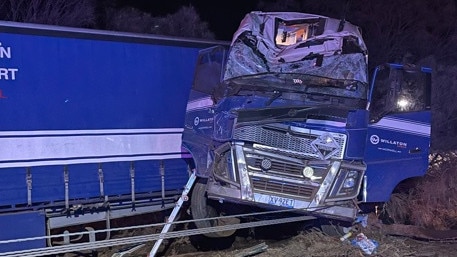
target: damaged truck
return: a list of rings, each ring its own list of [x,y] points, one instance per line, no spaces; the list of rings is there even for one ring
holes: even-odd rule
[[[408,179],[424,175],[427,169],[431,127],[431,69],[417,65],[388,63],[376,67],[369,79],[368,52],[359,28],[347,21],[312,14],[251,12],[245,16],[231,42],[191,39],[7,22],[0,22],[0,142],[0,187],[0,256],[41,256],[145,242],[159,237],[139,237],[127,235],[121,239],[112,237],[122,229],[115,225],[118,221],[175,208],[167,221],[171,222],[190,192],[189,209],[195,225],[207,240],[232,238],[237,229],[255,225],[252,219],[274,220],[279,214],[352,222],[365,208],[387,200],[398,185]],[[149,256],[154,256],[165,235],[161,235]],[[161,233],[167,233],[168,222]]]
[[[232,217],[228,223],[244,222],[241,213],[250,213],[260,210],[289,210],[296,214],[350,223],[367,208],[389,200],[391,194],[400,183],[425,174],[428,167],[431,124],[430,100],[431,86],[431,69],[410,64],[389,63],[377,66],[370,72],[368,66],[368,52],[359,27],[347,21],[311,14],[284,12],[251,12],[246,15],[233,37],[230,47],[218,46],[200,51],[186,116],[183,145],[192,154],[197,180],[192,192],[190,207],[194,219],[216,219],[196,222],[197,227],[204,228],[225,224],[223,216]],[[207,237],[229,237],[234,231],[207,233]]]

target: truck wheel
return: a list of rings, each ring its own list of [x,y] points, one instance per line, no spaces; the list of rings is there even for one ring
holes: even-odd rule
[[[189,238],[191,245],[200,251],[213,251],[224,250],[230,248],[233,244],[235,240],[235,235],[230,236],[226,237],[210,237],[206,236],[203,234],[199,234],[195,235],[189,236]],[[189,225],[189,229],[195,229],[196,227],[195,223],[190,223]]]
[[[343,222],[333,221],[325,219],[321,219],[320,222],[320,228],[322,232],[330,236],[339,237],[343,236],[345,233],[345,229],[351,227],[351,223],[347,222]]]
[[[235,218],[223,218],[219,219],[205,220],[205,219],[217,217],[223,217],[217,207],[219,204],[217,201],[209,200],[206,196],[206,181],[199,179],[195,184],[193,190],[192,190],[190,207],[191,213],[193,219],[202,219],[204,220],[194,221],[196,228],[207,228],[217,226],[227,225],[232,224],[236,224],[240,223],[240,220]],[[203,235],[211,238],[217,238],[230,237],[234,235],[236,231],[236,229],[232,230],[222,231],[207,233]]]

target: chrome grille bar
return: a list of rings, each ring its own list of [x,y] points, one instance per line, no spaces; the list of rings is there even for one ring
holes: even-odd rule
[[[255,125],[241,126],[234,129],[233,139],[248,142],[257,143],[272,148],[273,151],[286,153],[289,156],[298,156],[318,159],[319,155],[312,146],[312,142],[325,133],[331,134],[339,147],[339,150],[332,154],[331,159],[342,159],[344,154],[347,137],[345,134],[337,133],[332,133],[316,130],[291,127],[281,124],[271,124],[267,125]]]

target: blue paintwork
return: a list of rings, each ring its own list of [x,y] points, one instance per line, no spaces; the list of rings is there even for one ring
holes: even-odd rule
[[[349,160],[353,159],[354,160],[361,160],[364,156],[364,152],[365,148],[363,147],[366,143],[366,133],[367,129],[366,128],[368,120],[368,111],[364,110],[354,110],[356,111],[349,112],[347,122],[346,131],[348,138],[345,155],[345,159]]]
[[[2,80],[1,91],[6,98],[1,99],[0,130],[35,130],[125,128],[164,128],[181,127],[184,119],[184,112],[193,75],[193,66],[199,49],[195,48],[148,44],[115,42],[111,41],[67,38],[2,33],[0,39],[2,45],[11,47],[12,59],[0,59],[0,67],[17,67],[16,80]]]
[[[31,168],[33,185],[32,190],[32,199],[34,204],[49,202],[65,201],[63,166],[40,166]],[[100,193],[98,170],[98,164],[77,164],[69,166],[69,194],[70,199],[87,199],[99,197]],[[25,168],[5,168],[0,170],[8,175],[0,176],[0,185],[2,185],[2,194],[0,198],[0,206],[6,207],[12,205],[23,204],[27,203],[27,186],[25,182],[26,172]],[[130,177],[130,166],[129,162],[112,162],[103,164],[104,176],[104,190],[106,195],[111,195],[115,196],[129,194],[131,190]],[[159,161],[139,161],[135,163],[135,188],[137,193],[160,191],[161,187],[160,165]],[[187,169],[185,161],[180,159],[164,160],[165,174],[165,190],[172,190],[181,189],[187,181]]]
[[[391,129],[375,127],[375,123],[368,126],[366,149],[364,160],[367,164],[367,169],[366,173],[367,179],[367,202],[383,202],[388,201],[393,190],[400,182],[408,178],[421,176],[426,173],[428,166],[428,159],[430,143],[430,134],[426,135],[421,135],[414,131],[396,131]],[[431,115],[430,111],[423,111],[414,113],[406,113],[386,116],[385,118],[394,118],[406,121],[406,127],[408,127],[408,122],[412,124],[419,122],[430,125],[431,123]],[[376,135],[381,139],[389,140],[375,144],[369,140],[372,135]]]
[[[2,229],[0,235],[0,241],[4,240],[37,237],[45,236],[45,217],[42,213],[34,211],[35,212],[10,213],[0,214],[0,226]],[[0,252],[16,251],[31,248],[41,248],[46,246],[46,241],[44,237],[40,239],[23,242],[16,242],[10,243],[0,244]]]
[[[72,160],[67,166],[69,177],[68,187],[69,201],[76,200],[80,203],[90,200],[102,201],[98,171],[100,162],[103,169],[105,195],[113,198],[121,196],[130,201],[131,186],[130,157],[134,157],[135,177],[135,194],[149,194],[160,195],[162,188],[160,170],[161,160],[165,169],[165,189],[179,193],[188,180],[187,164],[181,157],[182,149],[170,150],[166,147],[170,143],[163,139],[148,156],[129,151],[130,147],[124,139],[134,140],[137,135],[155,139],[177,133],[178,147],[184,123],[186,105],[191,87],[196,59],[200,50],[216,43],[212,42],[114,32],[108,32],[37,25],[0,22],[0,70],[0,122],[0,140],[7,143],[9,138],[13,138],[15,151],[20,151],[22,140],[34,139],[33,146],[24,146],[36,160],[14,160],[5,152],[0,154],[1,172],[0,180],[0,226],[2,230],[0,240],[45,234],[45,217],[41,210],[45,207],[63,206],[65,199],[64,163]],[[73,157],[71,152],[65,157],[42,155],[52,153],[52,145],[45,140],[58,137],[63,143],[55,148],[65,150],[65,140],[66,136],[73,136],[73,145],[79,142],[90,143],[90,139],[84,139],[98,136],[101,142],[119,139],[118,146],[123,144],[123,152],[110,152],[108,148],[101,151],[107,155],[91,157],[92,148]],[[16,167],[28,161],[35,161],[38,165],[32,165],[29,170],[32,176],[31,207],[27,209],[27,165]],[[0,251],[32,248],[45,246],[42,240],[40,244],[26,243],[6,248],[0,245]],[[30,234],[21,228],[14,233],[5,233],[4,224],[16,224],[30,228]],[[23,213],[25,209],[38,210],[29,215]],[[47,145],[51,150],[40,149],[40,142]],[[14,73],[4,74],[5,69],[15,69]],[[78,147],[69,146],[76,153],[81,151]],[[9,211],[10,215],[1,215],[2,211]],[[166,132],[174,128],[177,132]],[[99,157],[107,161],[97,161]]]
[[[425,90],[425,94],[429,94],[426,100],[427,109],[420,111],[388,114],[378,121],[374,123],[368,124],[366,144],[364,158],[367,165],[366,175],[367,179],[366,188],[366,202],[384,202],[389,200],[392,192],[398,184],[404,180],[424,175],[428,168],[428,159],[430,144],[430,129],[431,123],[430,98],[431,85],[427,85]],[[374,71],[369,98],[371,99],[375,84],[376,77],[381,69],[388,67],[399,70],[403,69],[404,65],[388,63],[390,64],[378,66]],[[420,67],[420,72],[430,75],[432,71],[429,67]],[[394,124],[386,125],[386,121],[388,123],[394,121]],[[383,124],[381,127],[377,124]]]

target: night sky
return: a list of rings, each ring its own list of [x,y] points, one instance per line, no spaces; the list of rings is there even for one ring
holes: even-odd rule
[[[137,7],[145,11],[150,13],[154,16],[161,16],[174,13],[182,6],[191,5],[195,7],[200,16],[203,21],[208,22],[211,31],[216,34],[216,39],[223,40],[231,40],[233,34],[237,29],[239,24],[246,14],[255,10],[258,0],[232,0],[225,3],[218,1],[185,0],[172,0],[164,1],[142,0],[120,0],[119,2],[123,5],[129,5]]]

